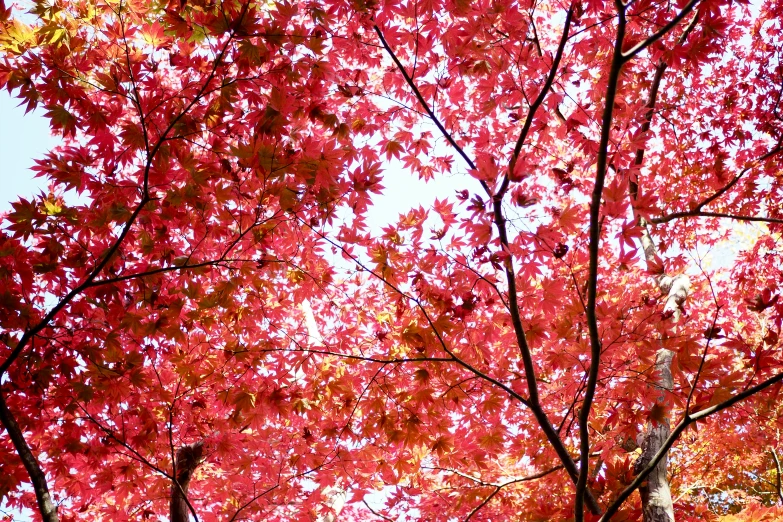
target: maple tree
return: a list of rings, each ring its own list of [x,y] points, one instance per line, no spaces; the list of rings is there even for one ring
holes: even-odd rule
[[[9,509],[30,508],[44,521],[67,520],[368,520],[772,520],[781,516],[781,405],[781,195],[783,4],[718,0],[571,2],[336,0],[320,2],[61,0],[0,7],[0,84],[31,109],[42,108],[63,143],[33,167],[50,184],[47,194],[15,200],[0,229],[0,467],[0,494]],[[456,193],[441,193],[430,208],[412,207],[380,231],[368,224],[367,211],[401,170],[435,184],[446,178],[460,185]]]

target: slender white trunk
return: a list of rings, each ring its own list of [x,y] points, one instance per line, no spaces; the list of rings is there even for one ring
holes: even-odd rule
[[[644,431],[638,440],[642,453],[633,466],[636,474],[645,468],[660,449],[670,433],[670,421],[666,396],[673,390],[673,379],[671,368],[674,352],[662,347],[657,353],[655,366],[656,386],[660,393]],[[675,522],[673,504],[667,474],[668,453],[660,461],[640,489],[644,522]],[[672,277],[664,274],[659,276],[656,281],[660,290],[667,296],[664,307],[664,314],[671,314],[671,320],[677,322],[680,318],[682,306],[689,294],[689,278],[683,274]],[[643,233],[642,238],[642,246],[648,265],[656,258],[656,247],[645,224],[642,220]]]
[[[662,459],[648,476],[647,481],[640,488],[643,510],[643,521],[648,522],[674,522],[673,504],[667,474],[667,455]],[[641,444],[642,454],[635,463],[635,473],[643,470],[662,446],[670,433],[670,420],[666,414],[652,416],[657,418],[650,420],[641,436]],[[657,352],[656,363],[657,385],[661,390],[662,396],[673,388],[673,382],[671,368],[674,352],[662,348]]]

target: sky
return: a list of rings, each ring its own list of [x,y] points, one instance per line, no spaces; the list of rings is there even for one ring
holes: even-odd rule
[[[7,91],[0,91],[0,213],[13,209],[10,202],[22,197],[28,199],[46,189],[46,181],[34,178],[31,169],[35,159],[40,159],[59,143],[59,138],[51,135],[48,123],[44,116],[45,110],[40,108],[25,115],[25,106],[19,106],[19,100],[12,98]],[[477,189],[479,184],[460,175],[448,178],[439,177],[436,181],[427,183],[399,168],[388,168],[383,183],[385,189],[381,197],[376,199],[368,214],[368,224],[376,230],[394,220],[398,214],[420,205],[429,208],[436,198],[443,199],[453,195],[457,189]]]
[[[25,106],[19,107],[19,101],[14,99],[5,91],[0,91],[0,213],[11,209],[10,201],[16,200],[18,196],[29,198],[47,186],[43,180],[33,178],[33,172],[29,170],[34,163],[34,158],[40,158],[58,143],[57,139],[50,135],[48,123],[43,116],[44,112],[41,108],[25,115]]]

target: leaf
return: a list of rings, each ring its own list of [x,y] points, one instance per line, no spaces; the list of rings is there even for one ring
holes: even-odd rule
[[[232,400],[232,404],[234,404],[239,411],[244,410],[248,410],[254,408],[256,404],[256,395],[248,391],[244,390],[239,390],[234,396]]]
[[[298,193],[294,190],[288,187],[284,187],[281,191],[280,196],[280,208],[285,211],[292,211],[295,207],[297,203],[297,199]]]
[[[568,253],[569,248],[566,244],[562,243],[557,243],[553,249],[552,254],[555,258],[560,259],[564,257]]]
[[[569,205],[561,211],[558,217],[558,222],[560,226],[566,234],[570,234],[576,232],[581,223],[580,214],[580,208],[577,206],[573,206]]]
[[[53,199],[48,198],[43,200],[43,209],[45,214],[49,216],[55,216],[63,212],[63,207],[61,203]]]
[[[647,260],[647,272],[651,275],[656,276],[661,275],[665,275],[665,271],[662,259],[657,255]]]
[[[390,140],[386,142],[383,150],[386,154],[386,158],[390,159],[393,157],[399,159],[401,154],[404,150],[403,146],[398,142],[394,140]]]
[[[748,309],[755,312],[761,312],[775,304],[779,298],[779,294],[772,295],[770,288],[765,288],[761,293],[749,299],[745,299]]]
[[[165,35],[164,28],[160,23],[154,23],[146,27],[142,34],[143,41],[157,50],[164,47],[168,47],[169,38]]]
[[[77,118],[62,106],[56,105],[54,106],[47,106],[47,111],[46,116],[50,119],[52,130],[61,130],[64,136],[70,135],[73,136],[76,134],[77,126]]]
[[[3,25],[4,31],[0,32],[0,50],[5,51],[9,51],[18,54],[22,54],[26,49],[29,44],[33,43],[35,32],[32,28],[17,18],[12,21],[12,23],[8,23],[8,15],[10,8],[5,8],[5,6],[0,6],[0,10],[4,16]]]

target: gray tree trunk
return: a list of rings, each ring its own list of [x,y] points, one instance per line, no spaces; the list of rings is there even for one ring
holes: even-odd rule
[[[673,380],[671,366],[675,352],[662,348],[657,352],[655,365],[656,387],[660,393],[645,429],[640,435],[638,443],[642,450],[642,454],[634,464],[634,471],[638,473],[644,470],[670,434],[670,421],[667,404],[667,395],[673,390]],[[644,522],[674,522],[673,504],[667,474],[668,453],[660,461],[640,489]],[[664,313],[671,313],[671,320],[677,322],[681,315],[682,307],[689,293],[689,278],[683,274],[672,277],[664,274],[657,277],[656,281],[661,292],[667,296],[664,307]],[[656,248],[644,221],[639,221],[643,228],[642,247],[648,264],[654,261],[656,256]]]
[[[656,466],[653,472],[648,475],[647,480],[639,489],[642,501],[644,522],[674,522],[673,505],[667,474],[667,454]],[[648,422],[644,431],[641,435],[641,444],[642,454],[635,463],[633,470],[637,473],[641,472],[649,463],[670,434],[670,419],[664,414],[655,419]],[[662,349],[657,352],[656,363],[656,372],[658,376],[657,386],[661,389],[662,395],[673,389],[673,381],[671,368],[674,352],[666,349]]]

